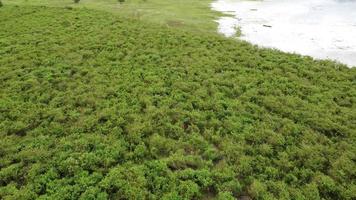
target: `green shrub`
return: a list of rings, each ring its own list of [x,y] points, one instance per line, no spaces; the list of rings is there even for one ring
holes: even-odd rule
[[[231,192],[219,192],[218,197],[215,199],[220,200],[234,200],[236,199]]]
[[[261,49],[242,41],[233,40],[210,34],[199,34],[123,18],[109,13],[86,9],[76,9],[66,12],[62,8],[5,6],[0,11],[0,19],[7,19],[14,16],[26,16],[26,20],[0,20],[0,66],[0,199],[202,199],[206,198],[221,199],[245,198],[262,199],[356,199],[355,172],[356,89],[355,84],[356,68],[350,69],[329,61],[315,61],[311,58],[267,49]],[[68,25],[75,18],[75,23]]]

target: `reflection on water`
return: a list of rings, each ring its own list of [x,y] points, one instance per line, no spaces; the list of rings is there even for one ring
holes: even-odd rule
[[[254,1],[232,0],[218,0],[212,3],[212,9],[231,14],[233,17],[223,17],[218,20],[219,24],[219,31],[227,36],[234,36],[238,26],[241,30],[242,34],[241,38],[255,44],[267,47],[277,48],[284,51],[290,52],[294,52],[319,58],[326,58],[340,61],[351,66],[356,66],[356,0],[274,0]]]

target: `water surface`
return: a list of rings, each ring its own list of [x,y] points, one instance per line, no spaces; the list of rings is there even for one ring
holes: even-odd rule
[[[242,34],[240,38],[261,46],[276,48],[288,52],[293,52],[305,55],[309,55],[316,58],[337,60],[350,66],[356,66],[356,0],[272,0],[256,1],[234,0],[218,0],[212,3],[212,9],[230,14],[232,17],[223,17],[218,20],[219,26],[219,32],[227,36],[235,36],[236,31],[239,27]]]

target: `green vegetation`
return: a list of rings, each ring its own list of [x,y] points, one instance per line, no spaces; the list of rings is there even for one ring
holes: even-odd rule
[[[6,4],[17,5],[45,6],[56,7],[61,7],[88,8],[97,10],[101,10],[113,13],[124,18],[135,19],[151,22],[165,26],[174,28],[185,29],[190,31],[215,33],[217,24],[214,21],[216,17],[222,15],[221,13],[210,10],[210,4],[211,0],[126,0],[125,3],[120,3],[121,0],[83,0],[78,4],[73,3],[73,0],[4,0]]]
[[[235,35],[235,37],[241,37],[242,35],[241,27],[240,26],[236,26],[234,27],[236,32]]]
[[[110,13],[93,10],[20,6],[6,5],[0,9],[0,98],[0,199],[203,199],[231,199],[248,196],[254,199],[356,199],[356,108],[356,68],[349,69],[343,65],[328,61],[315,61],[311,58],[267,49],[261,49],[247,43],[224,38],[213,34],[199,34],[121,17]]]

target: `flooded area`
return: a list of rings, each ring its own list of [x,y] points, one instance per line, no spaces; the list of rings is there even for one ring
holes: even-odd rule
[[[304,55],[308,55],[320,59],[332,59],[352,66],[356,66],[356,0],[271,0],[257,1],[235,0],[218,0],[212,3],[212,9],[229,14],[229,16],[221,17],[218,21],[219,24],[218,31],[226,36],[231,37],[241,33],[240,38],[260,46],[275,48],[284,51],[298,53]]]

